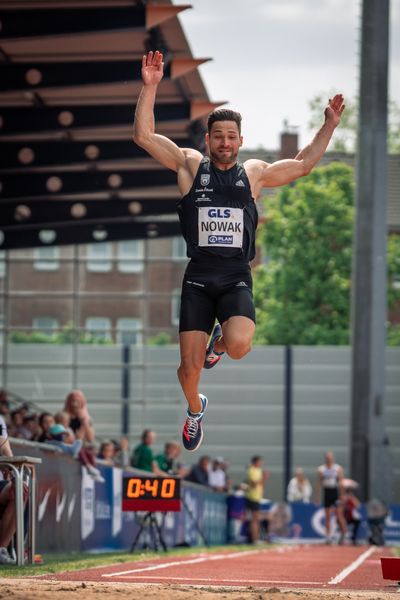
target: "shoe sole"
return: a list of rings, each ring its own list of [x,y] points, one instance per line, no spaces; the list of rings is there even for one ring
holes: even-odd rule
[[[193,452],[197,451],[201,444],[204,436],[203,428],[201,425],[201,436],[199,441],[196,447],[192,449],[188,449],[186,448],[184,449],[188,452]],[[204,397],[206,401],[203,412],[204,414],[206,410],[208,405],[208,399],[207,397],[203,395],[203,399]]]

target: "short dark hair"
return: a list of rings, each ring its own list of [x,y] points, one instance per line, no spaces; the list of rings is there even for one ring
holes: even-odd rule
[[[43,423],[43,422],[46,417],[53,417],[53,415],[51,413],[47,412],[42,412],[39,417],[39,424],[41,428]]]
[[[254,464],[260,460],[262,460],[262,457],[259,455],[254,455],[251,459],[251,464]]]
[[[208,127],[208,133],[210,133],[213,123],[220,121],[233,121],[237,124],[240,136],[241,132],[241,122],[242,118],[240,113],[229,109],[218,109],[213,111],[209,114],[207,123]]]
[[[145,443],[147,438],[149,434],[153,432],[153,430],[151,429],[146,429],[142,431],[141,439],[142,443]]]

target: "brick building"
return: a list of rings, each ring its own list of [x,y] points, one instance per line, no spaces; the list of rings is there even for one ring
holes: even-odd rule
[[[73,246],[53,246],[30,249],[3,251],[0,266],[1,303],[0,310],[4,326],[13,336],[18,332],[28,333],[36,330],[49,333],[70,327],[80,332],[80,336],[90,335],[110,341],[140,344],[145,341],[177,341],[178,334],[179,300],[181,282],[186,263],[185,246],[182,237],[174,237],[99,243]],[[400,232],[400,155],[389,155],[389,168],[388,231]],[[257,157],[270,162],[297,153],[297,133],[287,129],[282,135],[280,151],[255,150],[242,150],[241,161],[249,157]],[[354,166],[354,155],[328,152],[321,162],[325,164],[338,159]],[[269,190],[266,195],[277,191]],[[259,255],[254,262],[261,260]]]

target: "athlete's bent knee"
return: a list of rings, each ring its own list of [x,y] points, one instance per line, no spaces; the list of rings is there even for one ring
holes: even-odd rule
[[[234,341],[228,344],[226,344],[227,348],[227,352],[230,358],[237,360],[243,358],[246,354],[250,352],[252,346],[250,341],[239,340],[238,341]]]

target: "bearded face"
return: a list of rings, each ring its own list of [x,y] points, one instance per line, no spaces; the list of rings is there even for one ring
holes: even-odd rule
[[[212,161],[216,166],[220,165],[224,167],[236,164],[238,153],[243,141],[236,122],[232,121],[217,121],[212,124],[210,133],[206,137],[206,141],[208,145],[210,157]]]

